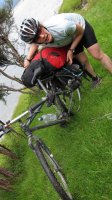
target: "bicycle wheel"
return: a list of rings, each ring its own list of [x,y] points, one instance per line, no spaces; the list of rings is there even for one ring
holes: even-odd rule
[[[68,109],[63,99],[63,95],[55,95],[55,99],[54,104],[56,107],[59,114],[60,116],[61,114],[63,118],[64,114],[65,116],[68,115]]]
[[[58,95],[58,94],[55,95],[55,99],[54,104],[55,105],[57,109],[60,114],[61,116],[62,114],[62,118],[65,117],[65,118],[73,115],[74,111],[75,99],[76,95],[74,95],[74,92],[71,92],[68,90],[65,91],[61,93],[63,94]]]
[[[62,200],[73,200],[73,199],[70,193],[65,179],[62,173],[58,164],[54,158],[52,154],[48,148],[43,142],[42,140],[38,140],[35,145],[34,150],[43,168],[51,183],[57,192],[60,196]]]

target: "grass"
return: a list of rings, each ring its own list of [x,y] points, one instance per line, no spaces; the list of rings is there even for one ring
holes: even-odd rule
[[[112,113],[112,77],[108,72],[104,70],[100,64],[89,56],[91,62],[96,72],[103,77],[102,84],[96,89],[91,91],[89,82],[84,82],[85,89],[82,88],[82,95],[81,108],[70,121],[66,128],[61,128],[58,125],[38,132],[39,135],[44,139],[45,143],[49,146],[62,167],[67,177],[71,191],[76,200],[112,200],[112,141],[111,137],[112,129],[112,121],[103,116],[108,113]],[[0,199],[7,200],[46,200],[51,199],[56,200],[60,199],[54,191],[41,168],[32,151],[27,147],[27,140],[22,137],[16,137],[12,135],[8,136],[2,143],[13,150],[18,155],[18,160],[13,161],[2,156],[0,158],[1,167],[6,167],[15,173],[16,177],[13,181],[13,186],[14,190],[11,192],[0,191]],[[88,8],[81,10],[74,10],[73,5],[73,1],[64,1],[61,12],[67,12],[72,11],[80,13],[93,25],[99,41],[103,50],[110,56],[112,52],[111,48],[112,40],[111,34],[112,30],[112,20],[110,20],[112,8],[111,7],[111,0],[104,1],[88,0]],[[37,97],[33,98],[29,95],[22,95],[20,99],[19,104],[16,109],[14,116],[19,114],[28,108],[31,104],[33,105]]]

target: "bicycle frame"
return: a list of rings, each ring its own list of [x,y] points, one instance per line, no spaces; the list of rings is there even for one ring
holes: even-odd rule
[[[24,131],[26,135],[26,136],[30,137],[32,136],[32,132],[36,130],[42,129],[47,127],[62,123],[66,121],[65,119],[58,119],[54,121],[47,123],[49,124],[38,125],[34,127],[31,128],[29,127],[32,122],[36,116],[40,111],[42,107],[46,102],[47,98],[47,95],[46,97],[42,97],[41,101],[33,106],[34,107],[28,108],[30,109],[26,111],[21,114],[17,117],[13,119],[6,122],[5,124],[1,122],[4,125],[0,126],[0,131],[5,131],[6,129],[6,132],[0,135],[1,138],[3,136],[1,135],[7,134],[10,130],[11,125],[15,123],[15,122],[19,122],[21,127]],[[26,123],[22,123],[22,120],[21,119],[27,115],[29,114],[29,116],[26,120]]]
[[[26,124],[24,124],[24,127],[21,121],[21,126],[24,131],[28,133],[25,135],[29,136],[33,131],[45,128],[49,126],[52,126],[56,124],[63,123],[68,119],[59,119],[54,121],[47,124],[36,126],[32,128],[28,128],[35,117],[40,111],[43,105],[48,102],[49,99],[52,102],[50,102],[49,106],[53,105],[53,101],[52,101],[50,99],[54,94],[54,96],[58,95],[63,95],[63,99],[64,99],[64,95],[69,93],[70,98],[70,104],[71,104],[73,96],[73,93],[74,91],[70,89],[71,88],[67,86],[67,89],[64,85],[64,88],[60,88],[60,86],[57,87],[55,81],[54,77],[59,79],[57,80],[60,81],[60,78],[64,77],[68,77],[74,80],[74,78],[82,76],[86,77],[85,75],[87,74],[90,78],[90,74],[89,74],[84,70],[81,67],[82,71],[77,75],[78,74],[74,74],[74,71],[71,72],[69,68],[64,68],[64,70],[65,74],[55,74],[57,75],[52,74],[46,78],[46,77],[41,80],[42,79],[37,79],[37,85],[45,92],[46,96],[42,98],[40,102],[35,105],[28,110],[23,113],[17,117],[5,123],[5,125],[1,120],[2,127],[1,125],[0,130],[1,132],[2,128],[5,133],[6,131],[5,135],[8,131],[8,128],[14,123],[18,121],[19,122],[20,122],[22,118],[28,114],[29,114],[29,118],[27,120]],[[79,101],[81,100],[80,91],[78,88],[76,88],[79,100]],[[49,85],[50,85],[50,90],[46,87]],[[68,108],[68,113],[69,115],[70,108]],[[47,83],[46,85],[44,84],[47,79]],[[65,73],[68,72],[68,75]],[[7,129],[7,131],[4,130]],[[63,71],[62,69],[61,71]],[[80,82],[80,79],[79,80]],[[62,85],[62,82],[61,83]]]
[[[55,182],[56,180],[56,185],[58,184],[62,191],[63,191],[63,195],[61,194],[60,193],[60,188],[58,191],[58,188],[54,186],[55,190],[58,192],[62,199],[65,199],[66,196],[66,200],[72,200],[72,197],[68,189],[68,187],[64,178],[61,172],[61,169],[54,157],[52,153],[43,141],[43,140],[40,139],[38,135],[36,135],[32,134],[33,131],[41,129],[58,124],[64,123],[67,120],[65,119],[58,119],[54,121],[52,121],[46,124],[34,126],[35,127],[30,128],[31,123],[41,110],[43,106],[46,102],[47,100],[47,96],[42,98],[41,97],[41,101],[33,106],[28,110],[24,112],[17,117],[5,123],[5,125],[1,120],[2,126],[0,126],[0,132],[3,131],[3,132],[0,136],[1,137],[11,131],[11,125],[17,122],[19,122],[20,126],[24,132],[28,139],[28,144],[33,151],[36,155],[40,162],[43,167],[43,164],[42,164],[45,159],[45,158],[42,152],[43,152],[44,151],[47,155],[49,159],[50,162],[52,163],[55,170],[61,178],[61,181],[64,185],[64,190],[63,188],[59,182],[57,180],[52,173],[51,169],[50,172],[50,177],[49,176],[47,173],[48,164],[46,165],[47,162],[45,160],[45,169],[46,174],[53,185],[52,178],[50,179],[51,176],[53,175],[54,179]],[[22,117],[23,119],[26,115],[27,118],[25,123],[23,122]],[[42,154],[40,157],[39,154],[42,153]],[[29,115],[29,117],[27,117],[28,113]],[[42,163],[41,163],[41,159],[42,159]],[[67,190],[67,194],[66,192]],[[43,151],[42,150],[43,148]],[[42,155],[42,158],[41,157]]]
[[[66,121],[66,119],[62,119],[54,121],[55,122],[50,122],[50,123],[38,126],[38,125],[32,128],[28,128],[35,117],[40,111],[41,107],[50,99],[52,95],[63,95],[64,97],[64,93],[69,93],[71,97],[70,102],[70,103],[72,102],[73,94],[74,91],[70,90],[71,89],[67,87],[67,90],[65,86],[64,89],[59,87],[57,88],[56,84],[54,82],[53,75],[51,74],[52,75],[42,80],[41,79],[37,79],[37,85],[39,85],[41,89],[45,92],[46,96],[42,98],[40,102],[35,105],[28,110],[23,113],[17,117],[5,123],[5,125],[1,120],[2,126],[1,128],[0,126],[0,132],[2,129],[4,130],[11,126],[14,123],[18,121],[19,123],[21,119],[28,114],[29,114],[29,118],[27,120],[26,124],[22,125],[21,125],[22,129],[26,132],[27,129],[27,136],[29,136],[33,131],[48,127],[48,126],[52,126],[56,124],[62,123]],[[58,77],[58,81],[60,81],[60,77],[66,77],[68,76],[69,78],[78,77],[75,74],[68,69],[64,68],[64,71],[69,73],[69,75],[65,74],[60,76],[60,75],[57,74],[55,77]],[[77,92],[79,100],[79,101],[81,100],[80,91],[77,87]],[[49,86],[44,84],[46,79],[47,80],[47,84],[51,85],[50,86],[50,90],[46,87]],[[78,75],[78,76],[83,75],[83,71]],[[52,100],[49,106],[53,105],[53,104]],[[68,113],[70,109],[69,107],[68,111]],[[8,131],[7,129],[6,134]],[[65,92],[64,90],[65,88]],[[22,124],[22,122],[20,123]]]

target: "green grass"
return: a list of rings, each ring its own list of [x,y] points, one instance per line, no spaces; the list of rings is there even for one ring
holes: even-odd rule
[[[112,129],[112,121],[103,116],[108,113],[112,113],[112,76],[96,61],[89,56],[91,62],[96,72],[103,77],[102,84],[96,89],[92,91],[90,88],[90,82],[84,81],[85,89],[82,89],[82,98],[80,111],[75,113],[75,116],[70,121],[66,128],[62,128],[58,125],[38,132],[38,133],[50,148],[61,165],[63,170],[67,177],[71,191],[76,200],[112,200],[112,141],[111,137]],[[46,200],[51,199],[56,200],[60,199],[54,191],[41,168],[41,167],[32,151],[27,147],[27,140],[22,137],[18,137],[11,134],[10,136],[6,136],[4,141],[2,143],[14,151],[17,155],[18,159],[13,161],[10,159],[0,155],[0,162],[2,167],[6,167],[15,173],[16,175],[13,181],[13,192],[8,192],[0,191],[0,199],[7,200]],[[72,10],[74,5],[72,0],[69,3],[69,11],[68,8],[68,1],[64,0],[61,12],[80,12],[93,25],[99,41],[103,50],[110,56],[112,52],[112,36],[111,38],[112,26],[111,14],[112,10],[111,5],[111,0],[104,1],[102,0],[98,1],[94,0],[88,1],[88,9],[79,10]],[[22,95],[14,115],[15,116],[26,110],[29,106],[39,99],[32,97],[29,95]]]
[[[65,0],[64,0],[61,7],[59,12],[61,13],[64,12],[64,13],[69,12],[74,12],[75,8],[80,5],[80,1],[78,0],[73,1]]]

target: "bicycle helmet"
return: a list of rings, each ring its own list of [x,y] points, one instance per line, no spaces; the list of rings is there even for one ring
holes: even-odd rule
[[[32,18],[28,19],[25,19],[22,23],[20,29],[20,36],[22,41],[23,39],[23,41],[28,43],[32,43],[33,41],[36,37],[38,34],[39,24],[38,20],[36,23],[36,20]]]

